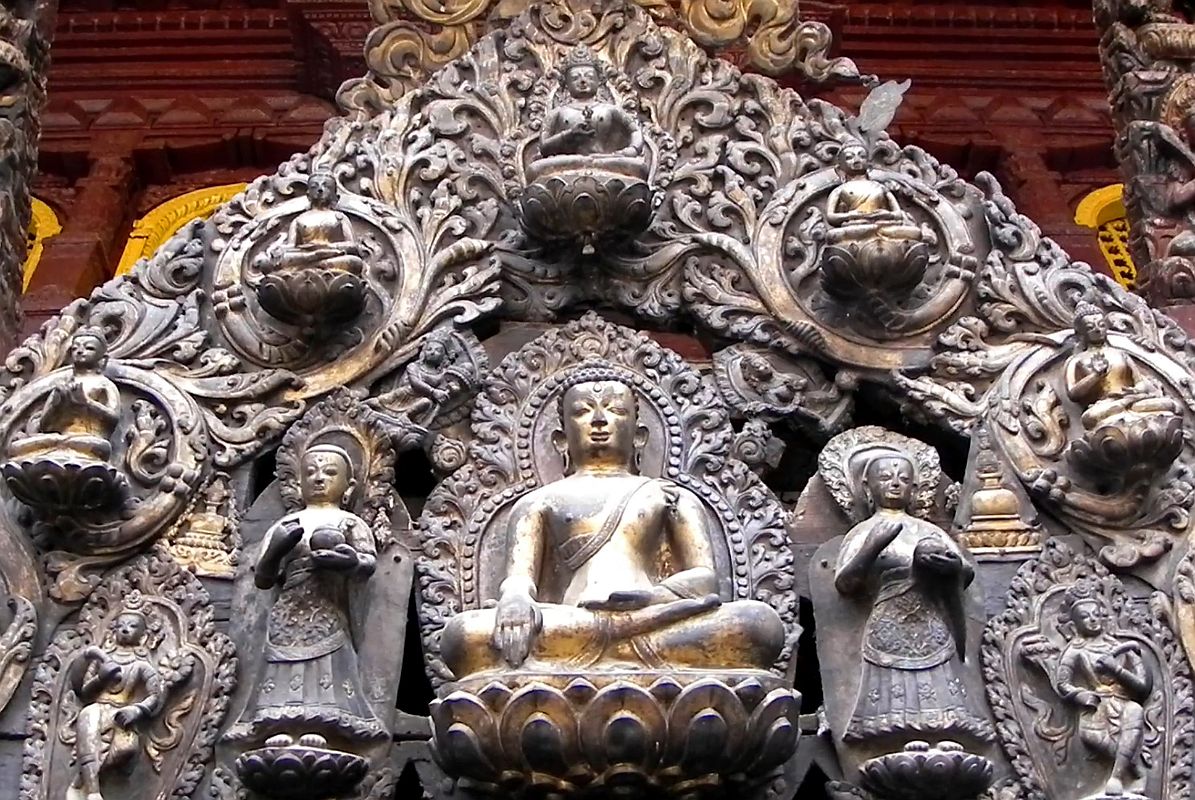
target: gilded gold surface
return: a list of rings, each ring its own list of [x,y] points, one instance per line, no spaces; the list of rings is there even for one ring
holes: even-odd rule
[[[246,188],[246,183],[235,183],[196,190],[166,201],[135,222],[115,272],[118,276],[129,272],[140,259],[151,256],[188,223],[195,219],[204,219]]]
[[[170,537],[170,552],[174,559],[198,575],[213,578],[231,579],[235,574],[240,538],[237,530],[239,523],[235,510],[235,497],[227,475],[218,474],[203,491],[191,513],[186,516]]]
[[[799,21],[799,3],[790,0],[632,0],[647,11],[657,23],[682,30],[707,49],[737,51],[748,66],[771,75],[796,71],[815,81],[834,79],[861,80],[855,64],[847,58],[829,58],[833,35],[824,23]],[[436,69],[462,56],[487,32],[526,11],[531,4],[525,0],[450,0],[440,3],[370,0],[371,13],[378,24],[366,43],[366,59],[372,73],[385,81],[395,81],[409,88]]]
[[[960,542],[980,560],[1012,553],[1039,551],[1045,535],[1035,518],[1026,519],[1021,500],[1006,481],[998,459],[992,450],[986,432],[979,436],[979,450],[974,459],[976,476],[979,484],[966,501],[967,520],[959,537]]]
[[[568,476],[528,493],[515,507],[508,528],[509,554],[496,608],[461,613],[450,622],[442,640],[446,664],[459,677],[507,667],[528,668],[615,666],[769,668],[785,642],[780,617],[768,606],[755,600],[721,603],[705,514],[696,498],[673,482],[639,476],[634,466],[636,450],[647,444],[637,421],[636,399],[630,386],[609,381],[579,384],[567,390],[562,401],[562,429],[555,436],[566,449]],[[560,577],[555,587],[541,585],[545,573]]]
[[[27,288],[35,272],[43,254],[46,241],[62,232],[62,226],[57,215],[49,205],[36,198],[31,198],[31,220],[28,232],[28,250],[23,267],[23,288]]]

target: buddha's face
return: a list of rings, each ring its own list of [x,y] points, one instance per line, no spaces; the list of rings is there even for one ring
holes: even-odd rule
[[[78,335],[71,341],[70,356],[71,360],[74,366],[94,369],[99,367],[105,355],[106,349],[106,344],[94,335]]]
[[[868,157],[867,149],[860,144],[852,143],[843,146],[839,154],[839,164],[843,171],[851,175],[858,175],[866,172]]]
[[[305,453],[302,464],[301,488],[303,497],[308,504],[339,505],[351,487],[351,469],[344,456],[334,451],[322,450],[315,450]]]
[[[1096,636],[1103,631],[1103,620],[1100,605],[1092,599],[1075,603],[1072,607],[1070,614],[1070,618],[1079,634],[1088,637]]]
[[[1107,322],[1102,314],[1089,313],[1078,317],[1075,321],[1075,330],[1086,342],[1099,345],[1107,342],[1108,332]]]
[[[568,389],[563,398],[563,425],[571,464],[578,467],[604,462],[628,468],[633,460],[637,427],[637,404],[632,388],[613,380],[578,384]]]
[[[583,99],[592,98],[597,93],[601,79],[596,67],[591,65],[576,65],[568,68],[565,74],[564,83],[567,90],[574,98]]]
[[[117,644],[126,647],[132,647],[141,644],[145,637],[147,629],[146,619],[139,613],[127,612],[119,615],[113,624],[113,630]]]
[[[876,459],[869,465],[865,479],[867,488],[873,501],[878,508],[900,510],[907,509],[911,501],[914,479],[913,465],[906,459],[898,456],[885,456]]]
[[[337,188],[334,178],[329,175],[315,175],[310,178],[307,189],[308,198],[314,206],[330,206],[337,198]]]

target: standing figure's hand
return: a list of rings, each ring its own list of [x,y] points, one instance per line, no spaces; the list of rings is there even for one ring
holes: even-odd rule
[[[531,597],[520,593],[503,595],[498,604],[495,625],[492,641],[493,646],[499,651],[510,666],[519,667],[529,655],[536,636],[542,628],[542,614]]]
[[[285,553],[291,550],[297,545],[304,535],[304,529],[297,519],[290,519],[282,522],[282,532],[277,538],[278,548],[281,553]]]
[[[145,717],[146,713],[142,707],[135,705],[129,705],[118,709],[115,713],[114,720],[117,726],[127,729]]]
[[[877,540],[883,543],[885,547],[897,538],[904,528],[904,523],[899,521],[889,520],[885,520],[877,523],[872,531],[872,536]]]
[[[963,566],[962,558],[957,552],[947,547],[945,543],[933,538],[925,538],[918,543],[914,550],[914,562],[917,566],[939,575],[952,575],[961,571]]]
[[[311,555],[313,562],[322,568],[336,570],[347,570],[356,568],[359,563],[357,551],[350,545],[346,543],[339,543],[328,549],[314,550]]]
[[[112,660],[108,660],[101,663],[98,669],[98,676],[103,683],[109,686],[120,680],[123,670],[121,666],[118,662]]]

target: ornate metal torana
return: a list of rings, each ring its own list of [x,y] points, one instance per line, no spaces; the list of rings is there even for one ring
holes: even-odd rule
[[[1194,477],[1195,350],[1174,322],[1066,255],[1018,212],[989,175],[970,184],[917,148],[899,146],[884,133],[908,84],[879,85],[854,115],[723,63],[634,3],[560,0],[534,4],[399,98],[384,93],[328,125],[324,138],[87,299],[74,303],[8,356],[0,380],[0,473],[4,480],[0,573],[7,611],[0,620],[0,759],[23,800],[388,798],[422,791],[436,798],[873,798],[877,800],[1187,798],[1192,780],[1191,660],[1195,653]]]

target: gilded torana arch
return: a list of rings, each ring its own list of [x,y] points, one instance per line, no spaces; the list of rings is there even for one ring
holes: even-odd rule
[[[974,182],[884,133],[908,84],[878,84],[855,115],[715,59],[639,5],[615,0],[550,0],[500,25],[413,88],[372,77],[348,84],[322,139],[57,317],[9,355],[0,374],[1,588],[9,603],[0,624],[0,764],[20,764],[21,800],[465,797],[572,798],[858,797],[879,800],[1187,798],[1191,785],[1195,575],[1190,548],[1195,498],[1195,350],[1175,323],[1061,251],[983,174]]]

